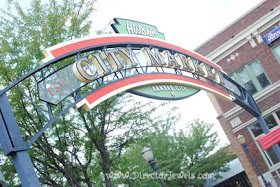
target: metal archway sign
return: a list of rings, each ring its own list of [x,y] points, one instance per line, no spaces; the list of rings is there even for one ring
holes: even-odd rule
[[[161,40],[141,36],[123,35],[116,34],[111,36],[91,37],[65,42],[49,48],[44,51],[46,58],[41,61],[41,65],[14,82],[0,92],[0,141],[4,154],[12,157],[17,171],[23,186],[41,186],[36,175],[30,158],[28,154],[28,150],[37,139],[43,134],[46,129],[65,113],[72,108],[76,109],[83,106],[88,111],[103,101],[121,92],[134,90],[143,87],[151,86],[153,91],[160,95],[168,92],[172,99],[180,99],[188,97],[194,94],[201,89],[215,94],[227,100],[238,104],[254,116],[258,118],[265,132],[268,134],[269,130],[261,115],[261,113],[253,98],[249,92],[227,76],[221,67],[200,55],[196,53],[166,42]],[[46,123],[25,145],[14,115],[9,102],[7,92],[14,87],[23,93],[24,97],[32,103],[33,107],[46,119]],[[41,103],[39,106],[24,90],[20,84],[31,77],[38,77],[32,80],[34,85],[37,85],[38,90],[37,97]],[[60,113],[53,116],[52,110],[55,106],[59,106],[63,107]],[[159,98],[152,93],[142,93],[138,95]],[[45,106],[48,112],[46,113],[42,106]],[[179,92],[184,92],[182,97]]]

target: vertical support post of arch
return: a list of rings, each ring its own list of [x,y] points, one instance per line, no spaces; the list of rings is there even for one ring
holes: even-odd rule
[[[1,134],[0,137],[0,141],[4,154],[12,157],[16,170],[18,174],[23,187],[40,187],[41,185],[35,172],[34,167],[28,152],[28,149],[25,144],[22,137],[17,123],[15,117],[13,113],[8,99],[6,93],[0,96],[0,130]]]
[[[232,91],[228,90],[230,94],[231,94],[237,99],[233,101],[240,106],[255,117],[257,118],[258,122],[260,125],[265,134],[269,133],[270,131],[268,126],[264,119],[260,110],[258,106],[251,93],[249,92],[241,86],[236,82],[226,75],[223,75],[224,78],[237,88],[240,92],[240,94],[239,95]],[[275,153],[279,160],[280,160],[280,148],[277,144],[272,147]]]

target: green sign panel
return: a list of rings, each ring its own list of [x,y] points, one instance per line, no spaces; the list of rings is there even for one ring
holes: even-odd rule
[[[201,90],[199,90],[199,89],[177,85],[168,85],[160,84],[162,85],[157,85],[140,87],[135,89],[129,90],[129,92],[138,95],[151,98],[163,100],[177,100],[186,98],[191,96]],[[118,18],[114,18],[114,24],[111,24],[111,26],[116,33],[136,35],[140,35],[165,40],[164,34],[158,31],[157,27],[156,27],[152,25],[136,21],[126,19]]]
[[[134,94],[138,95],[155,99],[166,100],[177,100],[186,98],[191,96],[199,91],[200,90],[195,88],[189,87],[187,87],[179,85],[173,85],[161,84],[159,85],[147,86],[136,88],[132,90],[128,91]]]
[[[164,34],[160,32],[158,32],[157,27],[151,25],[136,21],[119,18],[114,18],[114,22],[116,23],[111,25],[114,31],[117,33],[129,34],[146,36],[160,39],[165,40]]]

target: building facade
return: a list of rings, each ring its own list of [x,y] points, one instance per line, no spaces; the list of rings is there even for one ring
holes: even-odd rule
[[[235,159],[231,161],[232,162],[227,163],[227,167],[231,168],[230,169],[229,171],[223,172],[219,172],[219,174],[221,177],[222,178],[214,179],[207,179],[204,185],[204,187],[246,187],[250,187],[250,183],[246,174],[238,158]]]
[[[265,0],[217,34],[194,50],[219,65],[220,65],[227,74],[251,93],[256,101],[271,131],[280,126],[280,0]],[[208,94],[218,114],[218,119],[228,138],[231,144],[231,149],[238,157],[253,187],[263,185],[260,177],[249,156],[239,143],[237,139],[238,134],[244,135],[249,148],[258,165],[264,174],[265,179],[271,182],[272,186],[280,186],[280,162],[272,148],[263,151],[257,141],[258,138],[264,134],[260,126],[255,118],[243,109],[233,103],[230,103],[214,95]]]

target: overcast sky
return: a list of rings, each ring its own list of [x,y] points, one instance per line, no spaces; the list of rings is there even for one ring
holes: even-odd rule
[[[129,19],[146,23],[156,26],[160,32],[164,33],[167,42],[174,44],[189,50],[192,50],[226,27],[234,21],[243,15],[264,0],[169,0],[171,1],[163,0],[98,0],[95,4],[95,11],[92,17],[93,24],[92,33],[97,30],[104,29],[108,30],[112,22],[113,18],[122,18]],[[199,118],[207,122],[215,124],[215,129],[213,129],[219,133],[222,144],[228,143],[227,139],[216,119],[217,115],[212,105],[205,92],[203,91],[187,99],[174,102],[173,104],[179,107],[182,114],[182,123],[186,121],[190,121],[196,118]],[[30,0],[18,0],[22,3],[27,5]],[[0,6],[3,5],[3,0],[0,0]],[[178,128],[183,127],[179,123]]]
[[[167,42],[174,44],[189,50],[193,50],[201,44],[212,37],[263,1],[264,0],[174,0],[170,1],[162,0],[98,0],[95,6],[96,10],[93,16],[93,30],[105,29],[110,31],[110,23],[112,23],[113,18],[122,18],[129,19],[146,23],[156,26],[160,32],[164,33]],[[221,144],[223,145],[229,142],[218,122],[216,119],[217,114],[212,105],[205,92],[203,91],[187,99],[174,102],[174,105],[178,106],[182,115],[182,123],[198,118],[210,123],[214,123],[215,127],[214,130],[218,132],[221,140]],[[178,128],[183,127],[182,124],[178,124]]]
[[[191,50],[193,49],[217,33],[261,2],[264,0],[169,0],[171,1],[163,0],[98,0],[95,5],[96,10],[93,16],[93,30],[101,29],[109,25],[113,18],[117,17],[134,20],[150,24],[156,26],[160,32],[163,32],[167,41],[180,46],[181,47]]]

